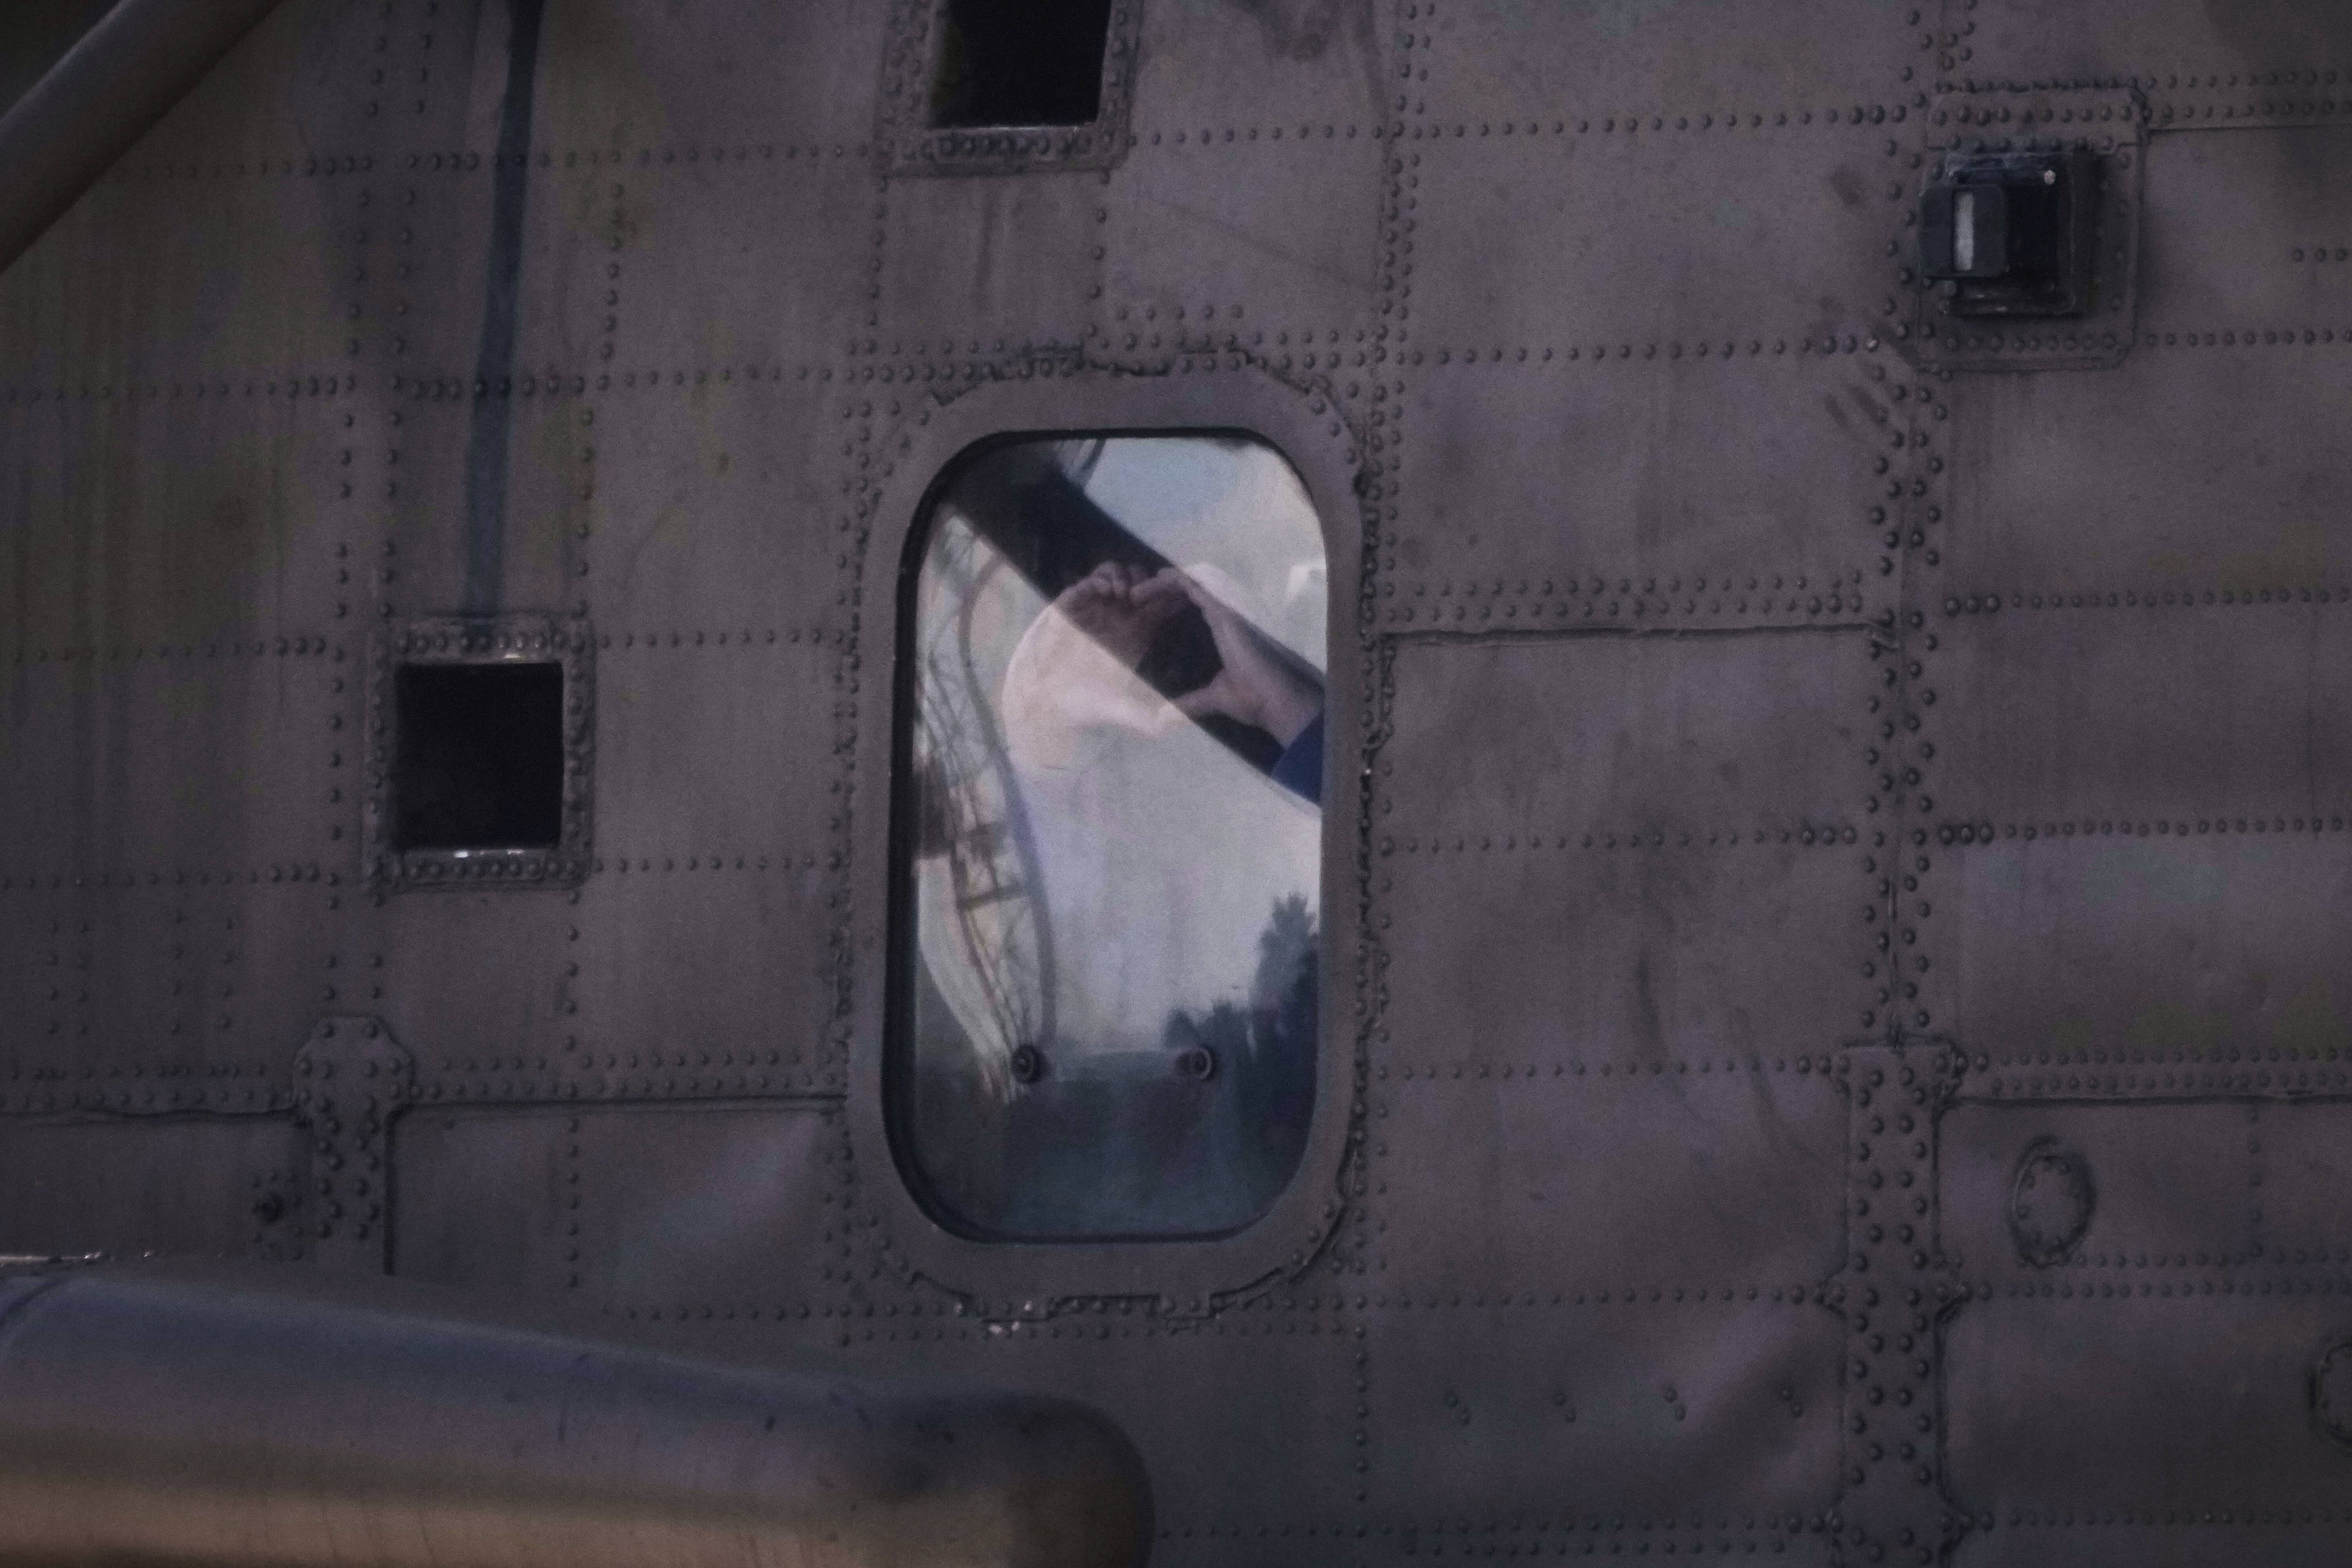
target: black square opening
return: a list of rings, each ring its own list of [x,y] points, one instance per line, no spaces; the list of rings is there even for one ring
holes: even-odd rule
[[[396,747],[392,781],[393,846],[399,849],[551,848],[560,841],[564,758],[562,666],[551,661],[486,664],[436,663],[403,665],[394,673]]]
[[[946,0],[930,98],[930,124],[936,128],[1082,125],[1094,121],[1100,113],[1103,68],[1110,17],[1110,0]]]

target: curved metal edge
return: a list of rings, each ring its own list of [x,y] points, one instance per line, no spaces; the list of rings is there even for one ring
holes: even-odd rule
[[[10,267],[275,7],[278,0],[119,0],[0,121],[0,272]]]

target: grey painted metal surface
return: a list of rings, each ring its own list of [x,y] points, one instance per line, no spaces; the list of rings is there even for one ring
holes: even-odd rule
[[[74,1265],[0,1272],[0,1561],[46,1564],[128,1562],[434,1564],[639,1563],[868,1565],[915,1562],[1027,1568],[1116,1568],[1137,1560],[1149,1530],[1149,1494],[1131,1447],[1099,1415],[1049,1400],[871,1381],[804,1355],[769,1366],[734,1364],[599,1331],[594,1318],[550,1321],[541,1304],[484,1311],[459,1296],[383,1280],[331,1282],[309,1268]]]
[[[935,144],[908,132],[911,6],[549,0],[536,33],[525,163],[511,140],[516,17],[499,0],[289,1],[1,280],[0,1249],[316,1252],[316,1139],[298,1128],[297,1052],[323,1017],[373,1017],[415,1059],[413,1098],[389,1128],[394,1272],[484,1284],[1096,1402],[1132,1434],[1156,1484],[1162,1563],[1370,1563],[1506,1552],[1957,1563],[2341,1561],[2352,1235],[2347,1233],[2347,637],[2339,382],[2352,342],[2352,22],[2333,0],[2048,6],[2027,0],[1128,4],[1114,154]],[[987,1247],[939,1231],[905,1191],[880,1111],[897,574],[930,479],[970,441],[1006,430],[1248,428],[1297,463],[1330,539],[1338,795],[1326,803],[1324,1068],[1303,1176],[1261,1225],[1220,1243]],[[583,622],[596,639],[590,843],[579,885],[407,892],[363,877],[367,701],[375,630],[485,608]],[[2076,322],[1955,324],[1910,275],[1919,189],[1945,151],[2028,137],[2088,143],[2104,167],[2096,307]],[[510,365],[492,301],[513,276]]]

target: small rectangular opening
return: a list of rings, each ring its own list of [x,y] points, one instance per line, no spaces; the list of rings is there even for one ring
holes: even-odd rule
[[[1110,0],[945,0],[934,66],[929,122],[935,128],[1084,125],[1100,114],[1104,62],[1110,16]]]
[[[400,849],[501,849],[553,847],[561,837],[563,766],[563,668],[555,662],[404,664],[394,672],[395,742],[392,784],[394,847]]]

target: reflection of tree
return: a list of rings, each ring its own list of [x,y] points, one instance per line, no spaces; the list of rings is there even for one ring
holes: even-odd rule
[[[1201,1013],[1172,1009],[1162,1029],[1162,1046],[1173,1054],[1199,1046],[1214,1054],[1217,1092],[1226,1096],[1237,1138],[1228,1148],[1228,1163],[1195,1172],[1192,1178],[1237,1198],[1236,1213],[1256,1213],[1296,1171],[1311,1118],[1318,1046],[1318,935],[1315,915],[1305,894],[1276,900],[1258,940],[1259,957],[1247,1009],[1223,1000]]]
[[[946,863],[945,908],[926,911],[922,931],[953,943],[953,961],[930,964],[934,982],[969,1039],[986,1084],[1001,1097],[1009,1091],[1011,1055],[1021,1045],[1045,1042],[1054,1034],[1054,962],[1037,853],[1024,799],[976,664],[972,624],[975,609],[1004,561],[952,520],[940,531],[929,565],[941,580],[940,592],[954,606],[952,648],[923,647],[916,748],[917,855]]]
[[[1280,1007],[1304,973],[1311,977],[1316,956],[1317,936],[1315,917],[1304,894],[1295,894],[1275,902],[1268,923],[1258,938],[1260,957],[1252,990],[1253,1009],[1259,1012]]]
[[[1276,900],[1258,940],[1259,960],[1252,988],[1251,1071],[1240,1088],[1238,1110],[1247,1134],[1243,1146],[1252,1178],[1269,1194],[1287,1181],[1301,1157],[1313,1109],[1315,1071],[1318,1043],[1318,934],[1315,914],[1305,894]]]

